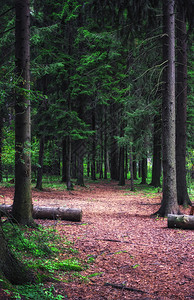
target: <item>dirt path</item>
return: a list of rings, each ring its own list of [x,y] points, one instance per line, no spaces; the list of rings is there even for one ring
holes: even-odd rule
[[[48,190],[41,192],[33,191],[33,200],[36,205],[64,206],[81,208],[83,212],[83,218],[81,223],[74,223],[66,221],[59,221],[56,225],[61,235],[67,235],[67,239],[74,242],[74,247],[79,250],[81,257],[93,261],[90,268],[82,272],[83,277],[89,274],[99,273],[91,278],[90,282],[82,282],[78,281],[66,283],[62,282],[55,285],[60,294],[67,295],[67,299],[77,300],[82,299],[98,300],[103,299],[112,300],[133,299],[194,299],[193,278],[193,231],[167,229],[167,220],[150,218],[150,215],[158,209],[161,198],[160,194],[149,195],[130,192],[127,187],[121,188],[115,182],[109,183],[103,183],[93,183],[84,188],[77,187],[70,193],[66,191]],[[12,195],[2,190],[0,195],[4,194],[1,203],[9,204]],[[48,226],[56,221],[44,221]]]

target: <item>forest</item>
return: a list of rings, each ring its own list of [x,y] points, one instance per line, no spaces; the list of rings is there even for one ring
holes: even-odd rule
[[[0,0],[0,19],[1,23],[0,42],[1,57],[0,70],[0,265],[0,299],[192,299],[191,283],[192,247],[193,230],[194,226],[193,181],[194,177],[193,102],[193,20],[194,6],[192,0],[145,0],[104,0],[61,0],[57,1],[49,0]],[[180,279],[174,281],[177,273]]]

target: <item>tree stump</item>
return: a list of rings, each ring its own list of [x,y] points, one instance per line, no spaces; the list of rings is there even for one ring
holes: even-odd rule
[[[194,229],[194,216],[188,215],[178,215],[168,214],[168,228],[172,228],[189,229]]]

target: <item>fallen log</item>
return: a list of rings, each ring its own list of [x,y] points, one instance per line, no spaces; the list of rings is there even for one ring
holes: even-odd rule
[[[168,228],[172,228],[187,229],[194,229],[194,216],[188,215],[180,215],[168,214]]]
[[[104,282],[104,286],[110,286],[117,289],[127,290],[135,292],[143,293],[147,293],[148,292],[144,291],[134,288],[130,287],[128,287],[122,284],[118,284],[110,283],[106,282],[105,284]]]
[[[80,209],[73,208],[59,207],[55,207],[37,206],[33,206],[33,218],[38,219],[58,219],[71,221],[80,222],[82,218],[82,210]],[[7,215],[11,214],[12,208],[12,206],[10,205],[0,205],[0,211],[1,215]]]

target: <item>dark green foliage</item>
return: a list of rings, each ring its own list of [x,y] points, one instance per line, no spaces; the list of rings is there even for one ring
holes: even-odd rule
[[[90,176],[91,164],[101,178],[106,175],[102,175],[106,163],[106,169],[111,166],[111,150],[114,143],[117,166],[120,148],[125,147],[127,156],[129,161],[129,148],[133,145],[133,154],[137,162],[145,158],[152,159],[153,155],[153,145],[154,119],[160,112],[162,88],[162,73],[164,66],[161,55],[162,37],[162,18],[161,1],[150,0],[108,1],[84,1],[80,0],[72,1],[43,1],[37,0],[31,2],[31,60],[32,138],[32,158],[33,166],[39,167],[38,156],[39,140],[44,137],[45,148],[43,163],[43,173],[59,175],[62,169],[62,143],[67,139],[71,140],[72,145],[66,152],[66,156],[71,157],[70,170],[74,177],[78,179],[82,163],[88,161],[88,172]],[[14,79],[14,55],[13,30],[6,31],[14,25],[14,11],[10,10],[1,17],[4,33],[0,39],[0,48],[3,53],[0,86],[0,104],[4,118],[3,125],[8,131],[13,130],[13,122],[9,123],[9,118],[13,119],[14,113],[12,108],[14,99],[13,87],[18,87]],[[192,83],[193,75],[191,71],[191,46],[189,41],[188,92],[188,151],[192,152]],[[186,6],[187,26],[192,35],[192,1],[185,2],[180,0],[181,5]],[[1,12],[9,10],[11,2],[2,3]],[[96,117],[95,129],[92,128],[92,113],[95,109]],[[33,172],[33,179],[36,179],[37,173]],[[118,169],[114,178],[118,179]],[[9,148],[2,147],[4,152]],[[3,164],[5,155],[2,154]],[[72,153],[68,156],[70,148]]]
[[[55,290],[53,286],[49,288],[45,288],[42,282],[48,281],[55,281],[59,280],[57,277],[61,271],[69,272],[69,274],[80,271],[88,266],[82,262],[81,263],[77,257],[78,250],[72,248],[72,244],[64,238],[62,239],[54,228],[44,228],[40,226],[36,230],[25,227],[19,227],[13,224],[5,223],[2,228],[7,241],[8,241],[8,245],[15,257],[23,261],[25,265],[29,270],[33,269],[36,284],[30,285],[17,286],[17,294],[14,290],[14,288],[10,288],[15,296],[19,297],[19,295],[25,296],[28,299],[61,299],[61,295],[55,296]],[[65,257],[61,259],[59,258],[62,253]]]

